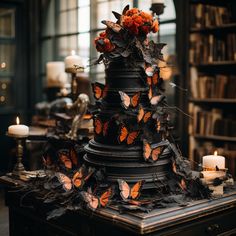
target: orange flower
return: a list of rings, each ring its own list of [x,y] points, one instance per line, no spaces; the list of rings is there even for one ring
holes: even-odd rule
[[[96,37],[94,41],[96,46],[96,49],[100,52],[111,52],[115,47],[115,45],[111,43],[111,42],[107,37],[107,36],[106,32],[103,32],[99,34],[99,37]]]
[[[151,28],[153,33],[156,33],[159,29],[159,25],[157,20],[156,19],[153,23]]]
[[[138,14],[140,12],[138,8],[133,8],[129,10],[124,14],[127,16],[133,16],[131,15]]]
[[[132,34],[136,35],[141,34],[147,34],[151,31],[156,32],[158,29],[158,22],[157,25],[155,21],[155,25],[152,17],[153,16],[148,13],[140,11],[136,8],[134,8],[129,10],[123,15],[122,16],[121,21],[121,25],[125,28],[129,30]]]

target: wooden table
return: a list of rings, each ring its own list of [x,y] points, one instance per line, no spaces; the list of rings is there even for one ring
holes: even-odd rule
[[[154,210],[149,213],[140,213],[136,212],[120,214],[115,207],[111,207],[103,209],[99,209],[93,212],[83,210],[77,213],[71,212],[55,220],[46,221],[46,215],[47,209],[46,205],[41,202],[30,199],[33,208],[23,207],[19,205],[23,193],[15,192],[11,192],[9,186],[6,190],[6,203],[9,208],[10,226],[10,236],[25,236],[30,235],[43,236],[47,235],[52,236],[61,235],[65,236],[74,235],[92,236],[103,235],[117,236],[126,235],[170,235],[187,236],[217,235],[223,236],[230,235],[236,235],[236,192],[229,193],[220,198],[212,200],[206,200],[194,201],[185,207],[176,207]],[[0,176],[0,182],[3,182],[2,178]]]

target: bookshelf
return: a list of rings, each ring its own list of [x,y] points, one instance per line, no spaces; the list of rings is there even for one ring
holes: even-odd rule
[[[189,159],[199,163],[203,155],[211,154],[217,149],[219,154],[226,157],[226,162],[230,172],[236,177],[236,76],[236,19],[235,17],[236,1],[228,0],[223,1],[219,0],[189,0],[187,6],[188,17],[187,48],[187,66],[186,71],[187,83],[190,92],[187,104],[188,113],[193,117],[188,122]]]

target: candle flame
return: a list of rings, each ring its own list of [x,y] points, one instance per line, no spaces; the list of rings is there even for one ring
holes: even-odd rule
[[[214,151],[214,155],[217,156],[218,152],[216,151]]]
[[[18,116],[16,118],[16,124],[19,125],[20,124],[20,120]]]
[[[72,50],[71,53],[71,55],[75,55],[75,50]]]

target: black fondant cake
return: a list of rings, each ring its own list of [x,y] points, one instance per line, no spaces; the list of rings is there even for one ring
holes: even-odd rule
[[[171,153],[161,132],[156,132],[156,119],[150,119],[146,127],[139,125],[137,119],[139,108],[140,106],[145,110],[154,110],[148,97],[149,87],[146,81],[147,76],[144,69],[144,63],[136,63],[136,65],[130,65],[126,60],[120,60],[116,62],[111,62],[105,71],[106,75],[105,79],[106,83],[104,89],[107,87],[107,92],[105,97],[99,101],[101,111],[95,115],[95,137],[89,143],[85,148],[87,154],[84,158],[88,164],[98,167],[105,167],[108,180],[112,182],[122,178],[128,182],[136,182],[139,180],[146,180],[145,188],[153,187],[153,182],[164,182],[168,173],[171,168]],[[145,162],[143,155],[143,139],[148,139],[157,146],[158,145],[166,147],[162,152],[157,161],[153,162]],[[138,92],[140,92],[140,97],[138,107],[134,109],[124,109],[119,91],[126,93],[131,98]],[[120,143],[119,138],[122,126],[127,127],[128,133],[138,129],[139,134],[136,140],[129,146],[126,141]],[[98,120],[101,127],[97,127],[96,120]],[[101,130],[101,132],[96,132],[96,128]],[[104,128],[105,123],[107,127]]]

